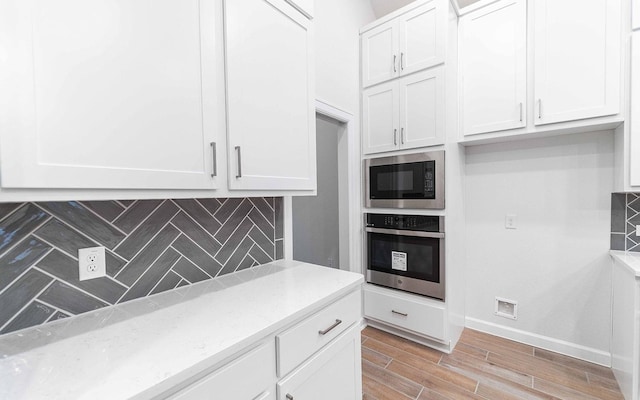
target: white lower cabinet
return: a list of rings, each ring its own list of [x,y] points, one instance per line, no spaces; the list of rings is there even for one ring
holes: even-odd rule
[[[353,326],[317,353],[277,384],[277,400],[284,400],[353,400],[362,398],[361,375],[361,366],[360,328],[358,324]]]
[[[362,398],[360,330],[362,319],[362,293],[359,287],[322,308],[318,309],[279,332],[267,333],[267,337],[240,352],[237,358],[185,387],[174,387],[169,397],[161,397],[173,400],[232,399],[251,400],[327,400],[358,400]],[[188,382],[192,382],[197,377],[192,377]]]
[[[229,364],[213,372],[170,398],[172,400],[233,399],[270,400],[275,399],[275,345],[271,341],[240,357]]]
[[[618,261],[614,261],[612,278],[613,282],[612,333],[611,344],[612,368],[620,388],[626,400],[640,400],[640,277]]]
[[[441,341],[445,340],[445,330],[446,315],[444,303],[433,299],[404,292],[371,286],[367,286],[364,291],[364,314],[366,318],[378,321],[410,332],[417,335],[434,339]]]

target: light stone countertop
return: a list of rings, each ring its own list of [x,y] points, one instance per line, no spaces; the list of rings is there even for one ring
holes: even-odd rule
[[[347,294],[363,283],[362,275],[294,261],[282,260],[193,285],[44,325],[0,336],[0,399],[93,399],[152,398],[196,374],[219,364],[246,347],[286,327],[299,319]]]
[[[634,252],[627,252],[623,251],[611,250],[610,253],[611,257],[618,261],[621,264],[626,267],[634,274],[636,278],[640,278],[640,253]]]

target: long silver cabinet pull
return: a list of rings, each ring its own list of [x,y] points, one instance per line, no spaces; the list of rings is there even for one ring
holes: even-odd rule
[[[403,58],[404,54],[405,53],[401,52],[400,65],[401,72],[403,69],[404,71],[404,67]]]
[[[397,145],[397,129],[394,129],[394,145]]]
[[[540,98],[538,101],[538,118],[541,119],[542,117],[542,101]]]
[[[323,330],[319,330],[318,333],[321,335],[325,335],[342,323],[342,321],[338,319],[336,319],[334,324],[333,324],[329,327]]]
[[[396,60],[397,56],[395,54],[393,57],[393,69],[394,73],[397,72],[396,64]]]
[[[520,116],[519,121],[522,122],[523,120],[523,103],[521,103],[523,102],[519,103],[519,110]]]
[[[294,400],[294,397],[290,394],[286,394],[286,396],[285,396],[287,400]]]
[[[238,178],[242,177],[242,171],[241,152],[241,147],[239,146],[235,146],[235,148],[237,155],[237,171],[236,178]]]
[[[400,315],[406,317],[409,315],[407,313],[403,313],[395,310],[390,311],[395,314]]]
[[[404,128],[401,128],[400,138],[401,144],[404,144]]]
[[[216,143],[211,141],[210,145],[212,149],[212,170],[211,177],[213,177],[217,176],[217,150]]]

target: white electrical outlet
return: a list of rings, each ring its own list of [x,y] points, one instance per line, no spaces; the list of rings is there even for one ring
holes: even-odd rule
[[[636,236],[640,236],[640,225],[636,225]]]
[[[517,227],[517,216],[513,214],[507,214],[505,217],[505,228],[508,229],[516,229]]]
[[[106,276],[106,270],[105,247],[93,247],[91,248],[78,249],[79,269],[79,279],[80,281],[92,279]]]

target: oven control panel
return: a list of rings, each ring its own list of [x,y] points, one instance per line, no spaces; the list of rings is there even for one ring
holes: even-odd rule
[[[444,228],[441,223],[442,217],[438,216],[410,215],[388,214],[366,214],[366,223],[367,227],[371,227],[387,229],[405,230],[409,230],[429,232],[442,232]]]

